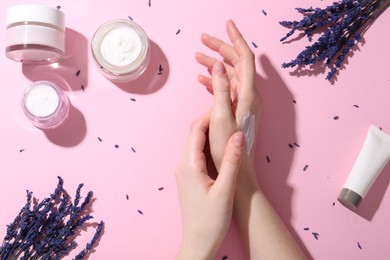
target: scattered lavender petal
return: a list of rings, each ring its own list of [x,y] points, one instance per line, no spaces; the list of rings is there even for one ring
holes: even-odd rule
[[[292,144],[289,143],[288,145],[291,149],[294,148]]]
[[[149,7],[151,7],[151,0],[149,0],[148,3]]]
[[[359,249],[362,249],[362,247],[360,243],[361,242],[357,242],[357,245]]]
[[[252,42],[252,44],[254,48],[258,48],[257,44],[254,42]]]
[[[129,200],[129,196],[130,195],[126,194],[126,199]]]
[[[131,149],[135,154],[136,152],[136,151],[132,146]]]
[[[297,103],[296,100],[293,100],[293,103],[296,104]]]
[[[333,206],[335,206],[335,202],[333,202]]]
[[[115,144],[115,148],[119,148],[119,145],[117,144]]]
[[[128,16],[129,19],[133,21],[133,18],[130,16]]]
[[[267,16],[267,12],[264,10],[262,10],[262,13],[266,16]]]
[[[81,85],[81,88],[84,93],[85,91],[84,85]]]
[[[310,229],[307,227],[305,227],[304,230],[307,231]]]
[[[102,142],[102,139],[99,137],[96,138],[101,142]]]
[[[60,8],[61,10],[61,6],[59,4],[56,8],[59,10]]]
[[[359,105],[353,105],[354,107],[359,108],[360,108]]]
[[[267,162],[270,163],[271,161],[268,155],[266,157]]]
[[[164,187],[161,187],[157,189],[160,191],[164,190]]]
[[[76,73],[76,76],[79,76],[81,72],[79,69]]]
[[[144,214],[141,210],[137,210],[139,214],[144,215]]]
[[[177,36],[181,31],[181,29],[178,29],[176,33]]]
[[[317,241],[319,237],[319,234],[316,232],[312,232],[312,234]]]
[[[334,116],[333,118],[334,120],[338,120],[339,118],[339,116]]]
[[[305,165],[303,169],[303,171],[306,171],[307,170],[309,166],[307,165]]]
[[[20,153],[25,151],[25,149],[20,149],[19,151]]]
[[[130,98],[131,101],[135,102],[137,100],[134,98]]]
[[[228,259],[228,255],[227,257],[226,255],[222,257],[222,260],[227,260]]]
[[[300,147],[300,145],[296,143],[293,144],[297,147]]]

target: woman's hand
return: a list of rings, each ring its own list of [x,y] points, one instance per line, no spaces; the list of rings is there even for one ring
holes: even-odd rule
[[[222,154],[221,165],[217,179],[213,180],[208,174],[207,163],[205,152],[205,148],[210,119],[210,113],[207,113],[193,123],[184,153],[184,155],[177,168],[176,174],[182,218],[183,230],[183,237],[182,244],[177,259],[213,259],[217,251],[226,235],[231,221],[233,209],[233,203],[237,176],[244,147],[245,139],[242,132],[235,133],[225,144],[224,151]]]
[[[221,166],[222,157],[224,146],[231,135],[238,130],[243,131],[246,137],[247,143],[247,154],[252,153],[252,144],[254,140],[256,129],[256,120],[258,105],[258,97],[256,92],[255,79],[256,74],[254,56],[248,45],[231,19],[227,24],[226,28],[231,44],[228,44],[219,39],[206,34],[202,34],[201,40],[203,44],[220,55],[224,63],[221,62],[214,58],[201,53],[196,53],[196,60],[210,71],[212,71],[211,77],[200,75],[198,79],[200,83],[207,87],[214,95],[214,105],[211,114],[209,136],[210,140],[211,154],[217,169]]]

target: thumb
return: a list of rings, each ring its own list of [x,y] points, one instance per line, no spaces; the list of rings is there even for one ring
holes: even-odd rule
[[[240,168],[241,160],[245,144],[245,137],[244,133],[239,131],[232,135],[228,142],[227,142],[222,160],[221,166],[215,185],[219,187],[225,193],[232,194],[233,196],[235,190],[236,184],[236,180],[239,169]]]

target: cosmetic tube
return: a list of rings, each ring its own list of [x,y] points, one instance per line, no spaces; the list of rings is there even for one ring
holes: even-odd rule
[[[5,51],[7,58],[24,63],[40,64],[44,64],[57,62],[63,59],[65,50],[65,14],[56,8],[41,5],[31,4],[24,4],[10,7],[7,11],[7,22]]]
[[[64,122],[67,117],[68,117],[70,104],[68,98],[62,90],[57,85],[52,82],[46,81],[38,81],[33,83],[30,87],[25,90],[22,100],[22,109],[29,120],[37,127],[43,129],[48,129],[55,128]]]
[[[93,57],[102,74],[108,79],[115,82],[124,82],[133,80],[140,76],[146,69],[149,63],[150,55],[150,49],[149,40],[144,30],[137,24],[131,20],[117,19],[107,22],[97,29],[92,39],[91,45]]]
[[[369,128],[367,135],[361,150],[345,183],[338,197],[338,201],[351,210],[355,210],[359,205],[380,173],[386,165],[390,158],[390,136],[385,133],[376,127],[372,125]]]

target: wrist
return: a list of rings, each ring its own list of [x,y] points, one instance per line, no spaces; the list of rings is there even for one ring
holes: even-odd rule
[[[210,260],[214,259],[218,249],[218,245],[211,245],[208,243],[194,241],[193,239],[183,239],[182,243],[179,250],[176,260]]]

